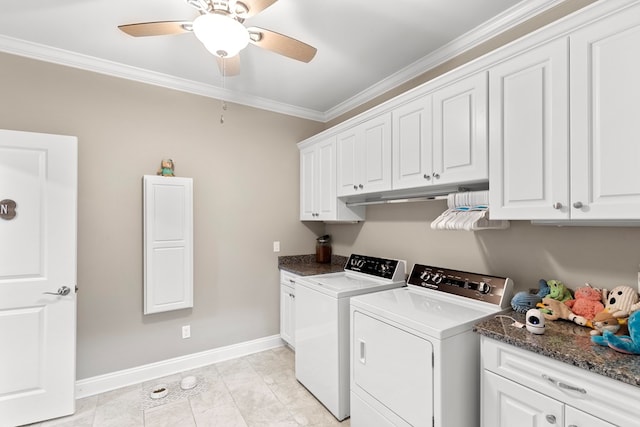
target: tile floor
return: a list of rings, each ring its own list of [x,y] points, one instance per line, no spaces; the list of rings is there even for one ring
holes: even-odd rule
[[[123,388],[78,400],[75,415],[30,425],[30,427],[178,427],[245,427],[350,426],[348,419],[340,423],[295,379],[294,366],[294,354],[286,346],[223,362],[164,378]],[[201,393],[168,402],[145,410],[141,409],[142,391],[161,383],[179,383],[181,379],[194,374],[200,380],[206,381],[206,389]]]

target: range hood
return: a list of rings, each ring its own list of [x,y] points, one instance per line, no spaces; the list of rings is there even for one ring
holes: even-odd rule
[[[405,190],[394,190],[387,192],[376,193],[364,195],[346,197],[341,199],[345,201],[347,207],[366,206],[371,205],[399,203],[419,202],[437,200],[446,200],[447,196],[451,193],[470,191],[477,191],[488,190],[489,185],[487,181],[483,182],[462,185],[442,186],[437,188],[431,187],[414,188]]]

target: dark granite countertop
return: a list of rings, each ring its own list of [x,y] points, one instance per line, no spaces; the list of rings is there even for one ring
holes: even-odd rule
[[[568,364],[636,386],[640,387],[640,355],[628,355],[617,352],[610,348],[597,345],[590,340],[590,328],[580,326],[565,320],[547,321],[545,333],[541,335],[530,334],[525,328],[518,328],[511,326],[513,321],[506,317],[493,317],[477,323],[474,327],[474,331],[478,334],[534,352]],[[512,311],[505,314],[524,323],[526,315]]]
[[[278,259],[278,268],[293,273],[303,276],[331,273],[343,271],[348,258],[348,257],[337,255],[331,255],[331,263],[317,263],[315,254],[311,254],[309,255],[279,256]]]

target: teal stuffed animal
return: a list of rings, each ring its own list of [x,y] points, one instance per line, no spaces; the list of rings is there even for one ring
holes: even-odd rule
[[[538,283],[539,288],[536,294],[534,289],[527,291],[522,291],[515,294],[511,301],[511,305],[514,311],[521,313],[526,313],[530,308],[535,308],[537,304],[541,302],[543,298],[549,294],[550,290],[545,279],[541,279]]]
[[[555,280],[548,280],[547,283],[549,287],[550,291],[547,297],[563,302],[567,301],[572,299],[572,295],[570,289],[565,286],[562,282]]]
[[[629,335],[616,335],[612,332],[607,330],[604,331],[602,336],[592,336],[592,341],[597,344],[604,346],[608,346],[613,349],[619,352],[629,354],[640,354],[640,311],[636,311],[628,318],[628,323]]]

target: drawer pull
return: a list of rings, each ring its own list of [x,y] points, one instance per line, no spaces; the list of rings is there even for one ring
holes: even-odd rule
[[[585,389],[567,384],[556,380],[553,378],[545,374],[541,374],[542,378],[546,380],[555,386],[562,389],[577,392],[583,394],[587,394],[587,391]]]
[[[578,387],[569,385],[559,381],[558,386],[559,387],[563,389],[577,392],[583,394],[587,394],[587,392],[585,389]]]
[[[293,279],[289,279],[290,283],[293,285],[295,285],[295,280]]]
[[[359,342],[359,350],[360,354],[359,356],[359,360],[361,364],[366,365],[366,344],[364,340],[360,339]]]

